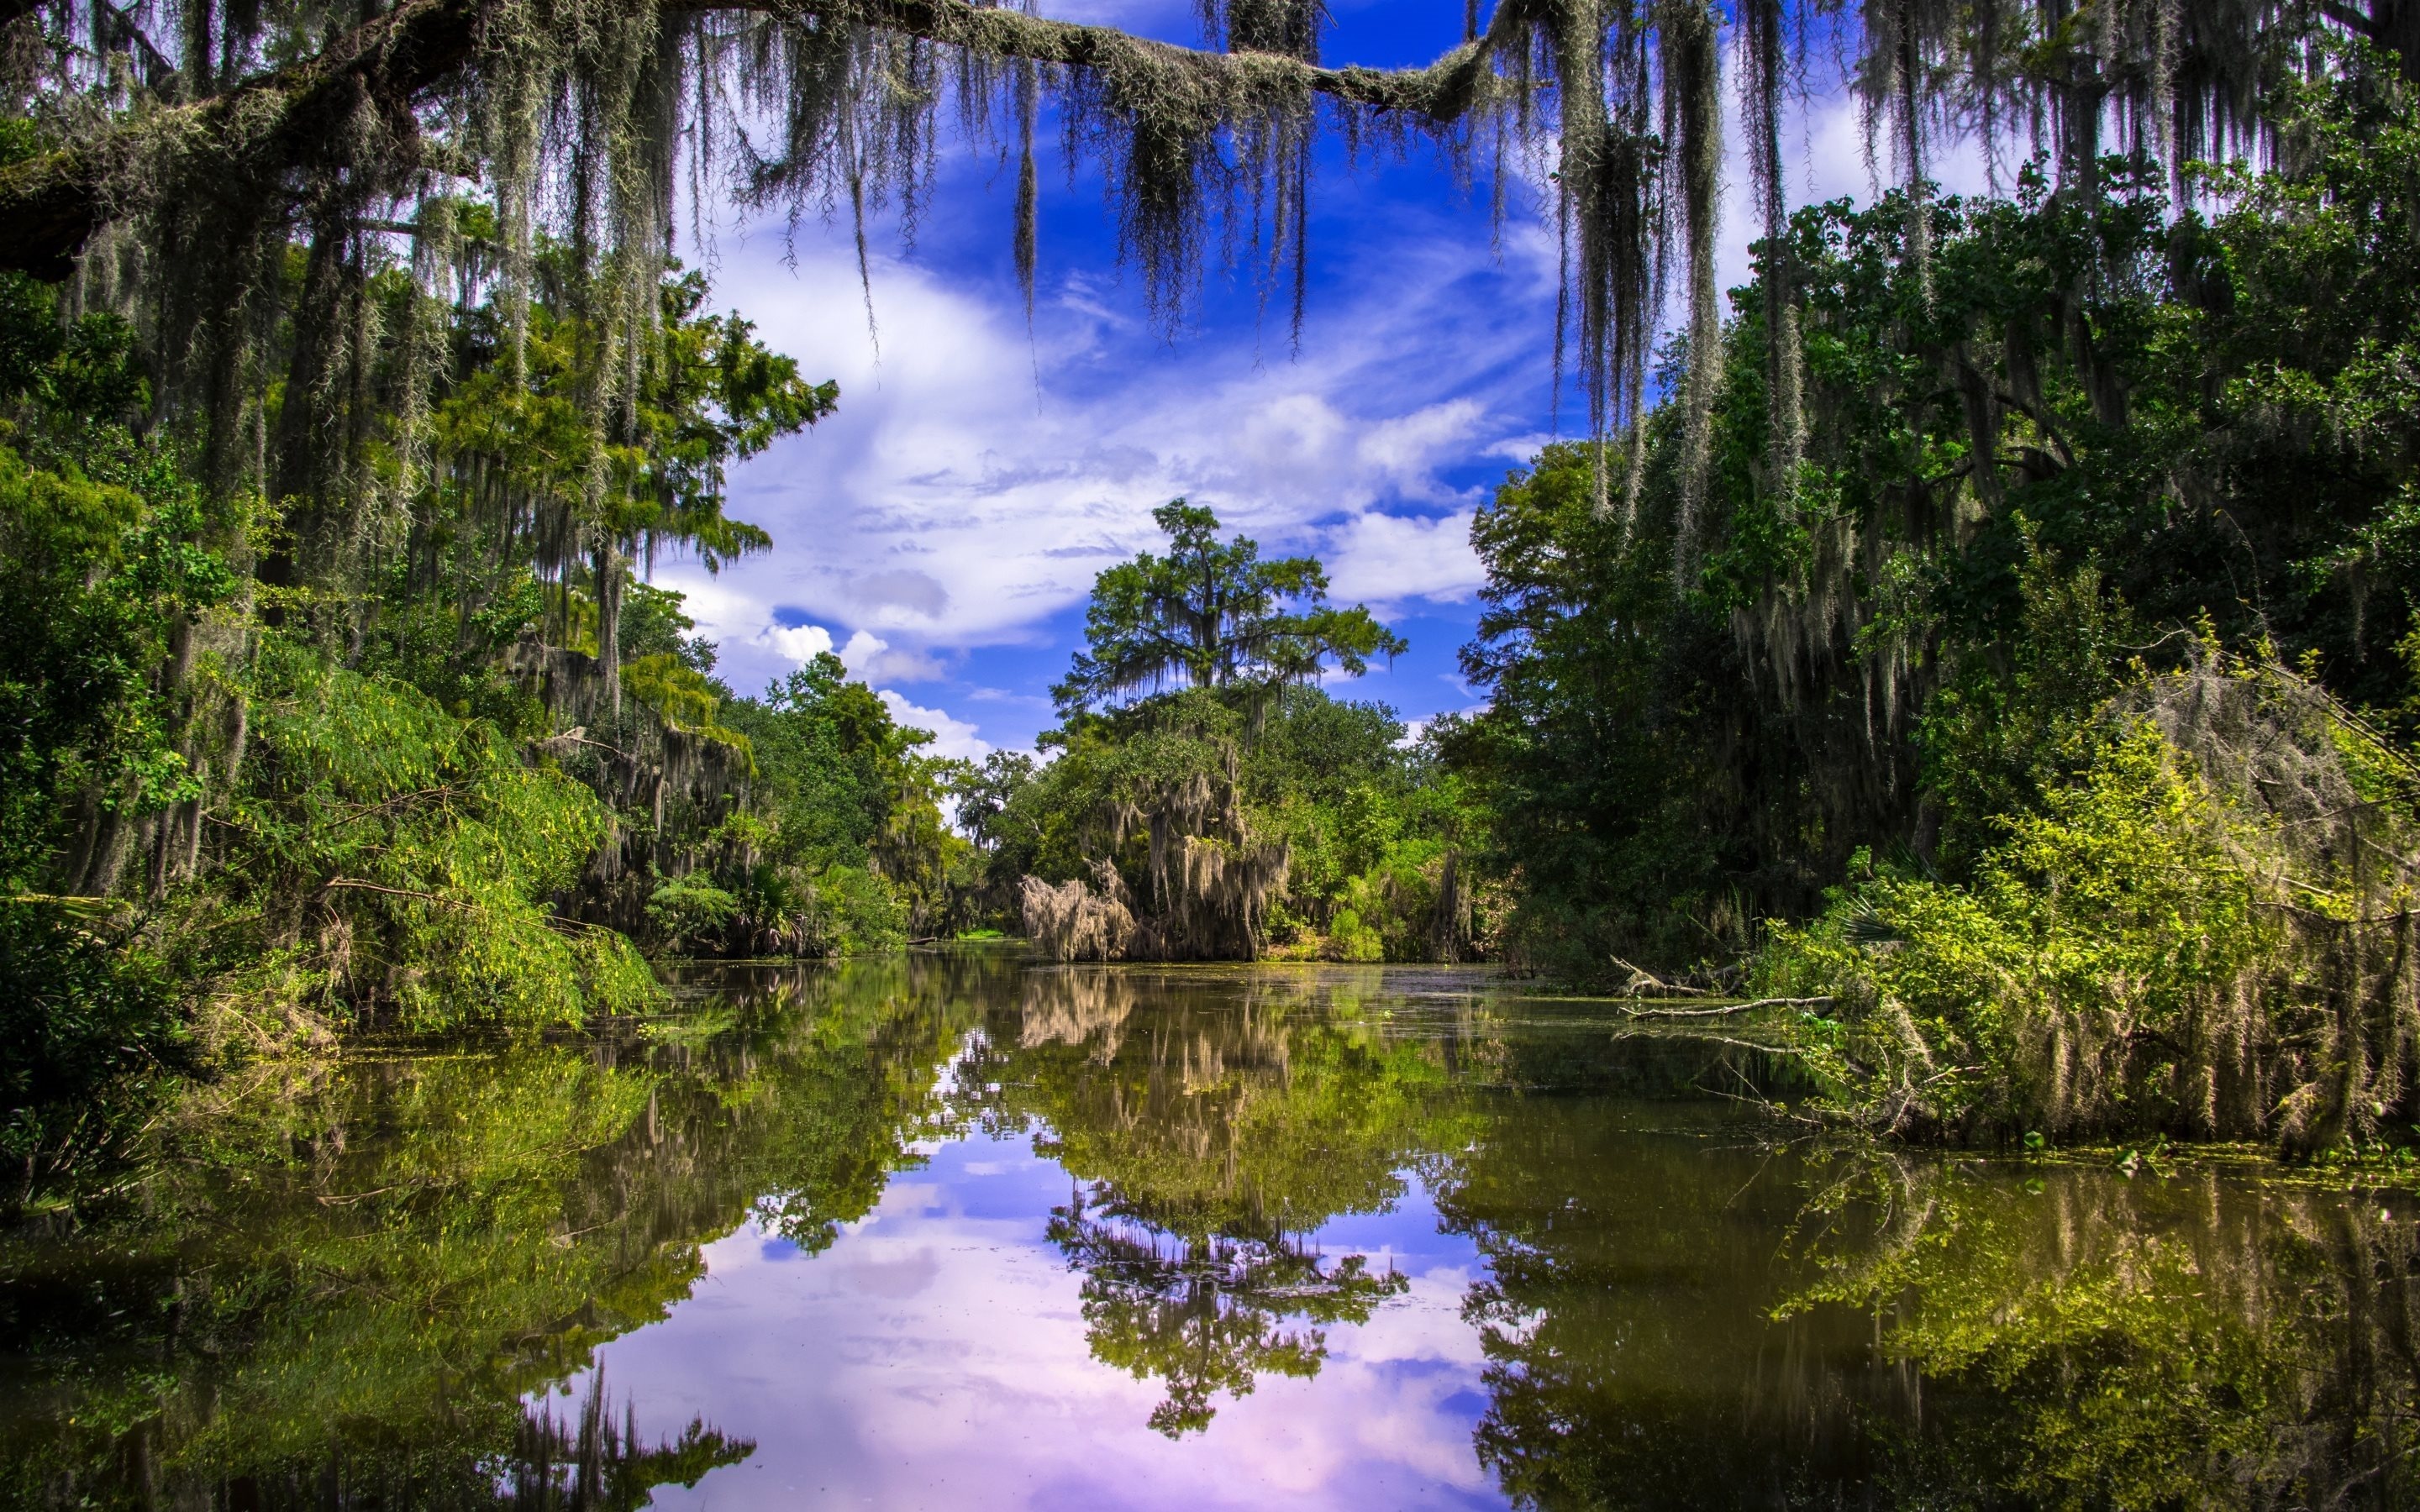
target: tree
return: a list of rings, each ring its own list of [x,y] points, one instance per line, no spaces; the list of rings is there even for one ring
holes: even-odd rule
[[[63,280],[85,254],[146,303],[176,411],[210,429],[222,484],[279,459],[253,443],[247,409],[279,379],[305,411],[341,404],[364,332],[348,319],[373,247],[410,238],[417,275],[432,287],[454,276],[462,249],[426,211],[466,179],[485,185],[503,211],[505,282],[523,287],[540,222],[581,248],[601,275],[593,304],[614,343],[632,341],[651,323],[649,270],[669,241],[676,188],[716,171],[735,200],[793,215],[921,193],[938,118],[1013,141],[1019,160],[1013,247],[1029,293],[1036,261],[1034,139],[1045,101],[1057,104],[1071,151],[1094,154],[1109,178],[1122,237],[1154,312],[1174,322],[1212,244],[1247,250],[1273,280],[1292,265],[1298,315],[1312,132],[1419,132],[1461,160],[1555,162],[1539,183],[1563,245],[1571,355],[1599,434],[1627,426],[1642,395],[1667,267],[1685,267],[1690,343],[1702,352],[1720,336],[1714,270],[1725,54],[1738,57],[1754,193],[1767,241],[1783,237],[1781,113],[1818,38],[1847,42],[1871,134],[1893,136],[1899,171],[1918,187],[1943,121],[1973,122],[1993,141],[2056,141],[2059,176],[2090,198],[2109,128],[2130,151],[2173,146],[2178,162],[2274,130],[2257,101],[2311,64],[2316,40],[2354,34],[2385,46],[2407,71],[2420,50],[2420,6],[2409,0],[2242,0],[2180,16],[2169,0],[2111,0],[2081,26],[2068,0],[1866,4],[1845,23],[1835,0],[1740,0],[1733,19],[1709,0],[1502,0],[1485,20],[1470,6],[1464,43],[1426,68],[1393,71],[1322,65],[1318,0],[1204,4],[1206,51],[1193,51],[966,0],[402,0],[387,8],[186,5],[122,10],[109,0],[0,0],[13,107],[42,124],[0,152],[0,265]],[[1693,495],[1708,459],[1710,386],[1693,374],[1683,469]],[[597,424],[625,397],[611,364],[588,405]],[[328,438],[298,424],[269,450],[303,456]],[[1792,291],[1776,283],[1767,312],[1785,337]],[[1791,376],[1799,355],[1787,338],[1771,348],[1776,378]]]
[[[460,378],[435,407],[430,444],[440,470],[437,497],[422,507],[424,530],[456,523],[442,515],[511,521],[490,547],[531,563],[567,593],[582,565],[599,677],[611,701],[621,696],[623,608],[634,566],[672,551],[692,551],[710,572],[772,544],[765,531],[724,515],[727,469],[833,412],[838,385],[805,381],[794,359],[768,351],[738,315],[701,315],[708,288],[704,275],[671,265],[659,275],[657,321],[634,349],[618,355],[596,317],[582,313],[590,295],[571,248],[545,245],[535,296],[520,306],[499,299],[458,316]],[[583,400],[606,382],[600,365],[618,359],[636,370],[626,404],[601,426],[590,425]],[[493,235],[488,208],[448,208]]]
[[[1087,651],[1077,654],[1069,675],[1052,689],[1063,713],[1177,686],[1224,689],[1242,686],[1309,682],[1331,661],[1351,676],[1365,672],[1370,656],[1400,655],[1406,642],[1376,622],[1363,605],[1341,609],[1326,606],[1326,573],[1313,557],[1262,561],[1257,543],[1243,535],[1221,545],[1215,513],[1179,499],[1154,511],[1154,518],[1171,540],[1165,557],[1146,552],[1098,575],[1086,618]]]

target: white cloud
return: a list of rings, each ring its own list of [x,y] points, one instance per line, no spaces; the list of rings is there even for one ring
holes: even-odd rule
[[[882,638],[860,628],[840,643],[828,626],[808,623],[783,625],[773,619],[768,608],[715,579],[676,572],[659,576],[659,582],[684,593],[688,611],[706,635],[718,641],[722,655],[721,670],[730,681],[733,662],[774,658],[781,672],[835,649],[853,678],[867,683],[889,679],[914,681],[942,677],[947,670],[928,652],[894,649]],[[978,736],[978,725],[954,717],[942,709],[916,705],[890,687],[876,690],[899,723],[933,732],[937,739],[927,749],[939,755],[979,760],[995,747]],[[977,689],[970,696],[981,698],[989,690]]]
[[[1332,535],[1330,577],[1335,597],[1343,602],[1367,601],[1379,606],[1397,606],[1413,599],[1453,601],[1468,598],[1484,580],[1484,573],[1468,541],[1474,511],[1467,509],[1428,519],[1371,512],[1357,516]]]
[[[1523,434],[1502,438],[1479,450],[1479,455],[1501,458],[1525,466],[1546,445],[1556,438],[1544,432],[1531,431]]]
[[[1406,498],[1439,498],[1434,476],[1439,466],[1463,462],[1476,450],[1473,442],[1486,425],[1486,409],[1476,399],[1462,397],[1428,406],[1408,415],[1381,421],[1368,427],[1358,444],[1359,457],[1379,476],[1392,482]]]
[[[749,312],[766,341],[842,387],[838,413],[735,473],[733,513],[768,528],[777,548],[726,575],[757,603],[870,638],[891,660],[866,663],[864,674],[924,682],[944,671],[933,652],[1035,642],[1045,622],[1081,601],[1100,568],[1160,542],[1150,510],[1183,494],[1277,554],[1334,549],[1362,560],[1333,563],[1384,600],[1465,594],[1475,579],[1460,530],[1403,517],[1404,508],[1467,503],[1443,478],[1506,436],[1530,432],[1552,313],[1551,252],[1515,230],[1497,262],[1481,215],[1397,206],[1384,243],[1339,249],[1336,262],[1369,261],[1327,309],[1316,305],[1299,361],[1265,361],[1251,332],[1187,337],[1174,353],[1136,316],[1132,288],[1099,290],[1078,276],[1044,294],[1030,338],[1019,311],[986,284],[954,281],[923,265],[877,258],[873,276],[881,339],[878,357],[865,331],[848,248],[801,245],[795,270],[759,245],[726,245],[717,297]],[[751,628],[749,655],[779,651]]]
[[[883,680],[927,681],[946,676],[947,669],[939,657],[923,651],[893,648],[887,640],[861,628],[853,633],[838,653],[853,677],[869,682]]]
[[[810,624],[788,626],[768,624],[752,638],[755,643],[768,647],[777,655],[793,663],[803,664],[817,656],[833,651],[833,641],[830,632],[822,626]]]
[[[1897,185],[1900,174],[1887,131],[1881,132],[1869,154],[1861,109],[1856,99],[1835,80],[1826,93],[1814,95],[1788,114],[1782,131],[1786,193],[1792,208],[1845,198],[1869,205],[1878,190]],[[1738,88],[1725,90],[1724,117],[1725,149],[1721,234],[1717,254],[1717,285],[1724,291],[1745,284],[1753,273],[1750,246],[1763,232],[1746,157],[1747,138]],[[1988,191],[1991,177],[1979,140],[1962,136],[1939,143],[1928,152],[1927,174],[1948,193],[1970,194]],[[1726,80],[1740,79],[1735,58],[1727,61]],[[1677,300],[1666,313],[1668,319],[1686,317]]]
[[[1404,195],[1383,164],[1323,187],[1322,208],[1354,228],[1319,245],[1313,299],[1299,357],[1280,359],[1278,331],[1240,329],[1215,274],[1206,297],[1230,307],[1172,345],[1144,317],[1133,281],[1075,251],[1055,267],[1048,254],[1032,329],[1006,281],[997,238],[976,255],[951,252],[952,220],[996,220],[1005,206],[988,167],[969,162],[937,198],[922,237],[931,262],[875,255],[871,281],[880,345],[870,338],[847,228],[801,225],[791,263],[778,229],[726,234],[719,250],[715,302],[746,311],[768,344],[842,386],[838,413],[735,471],[731,512],[768,528],[777,548],[714,579],[680,573],[694,616],[723,645],[725,674],[741,687],[834,648],[860,677],[948,702],[994,702],[997,736],[1027,738],[1028,675],[979,648],[1045,645],[1102,567],[1160,542],[1149,511],[1182,494],[1277,554],[1321,553],[1342,601],[1367,601],[1384,612],[1467,601],[1483,579],[1466,537],[1484,466],[1525,463],[1552,434],[1549,390],[1558,259],[1550,229],[1518,209],[1496,236],[1478,205]],[[1855,102],[1835,88],[1796,110],[1784,136],[1792,201],[1869,195],[1873,177],[1891,181],[1887,144],[1870,175]],[[1726,102],[1727,164],[1718,275],[1726,287],[1745,282],[1757,224],[1735,89]],[[1191,13],[1173,0],[1069,0],[1082,15],[1188,36]],[[1981,187],[1981,153],[1953,145],[1933,166],[1953,192]]]
[[[942,710],[917,706],[893,690],[886,688],[876,690],[876,695],[890,711],[895,722],[903,726],[928,731],[936,737],[925,749],[928,753],[944,757],[979,761],[995,748],[978,736],[976,724],[955,718]]]
[[[812,623],[787,625],[768,622],[752,634],[738,638],[742,645],[761,647],[791,663],[801,664],[823,653],[836,652],[853,679],[869,682],[891,680],[923,681],[946,676],[947,669],[939,657],[926,651],[893,648],[887,640],[861,628],[851,633],[844,643],[830,629]],[[721,625],[709,627],[709,633],[726,633]]]

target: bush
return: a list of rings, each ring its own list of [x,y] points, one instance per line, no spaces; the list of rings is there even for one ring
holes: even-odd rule
[[[149,961],[57,903],[18,899],[0,903],[0,1154],[23,1179],[0,1186],[0,1211],[20,1206],[51,1182],[116,1153],[196,1059],[182,1004]]]
[[[1840,893],[1825,915],[1803,928],[1776,924],[1759,965],[1767,995],[1836,997],[1837,1013],[1815,1022],[1822,1057],[1842,1099],[1861,1116],[1890,1130],[2066,1134],[2194,1123],[2195,1091],[2221,1069],[2211,1062],[2226,1042],[2242,1043],[2264,988],[2255,978],[2283,943],[2242,857],[2270,848],[2253,824],[2222,805],[2187,758],[2147,719],[2133,720],[2099,744],[2074,784],[2047,794],[2041,812],[2007,819],[2004,839],[1981,856],[1971,887],[1908,876],[1876,875]]]
[[[825,870],[815,882],[810,925],[816,953],[830,955],[857,955],[898,949],[907,943],[909,908],[897,887],[868,868],[835,865]]]
[[[247,768],[247,792],[235,815],[231,861],[267,948],[259,966],[331,1004],[393,1004],[406,1026],[432,1030],[482,1020],[523,1026],[577,1022],[591,1011],[625,1011],[654,1000],[654,978],[622,935],[559,918],[552,901],[574,886],[607,832],[607,811],[590,790],[551,767],[529,764],[491,724],[452,717],[426,694],[400,683],[328,667],[314,655],[273,640],[265,643],[255,716],[259,752]]]

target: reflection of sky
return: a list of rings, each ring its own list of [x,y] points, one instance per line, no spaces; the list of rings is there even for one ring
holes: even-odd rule
[[[1312,1380],[1263,1375],[1249,1396],[1218,1399],[1208,1429],[1171,1443],[1145,1426],[1162,1388],[1091,1359],[1075,1273],[1045,1235],[1050,1208],[1070,1197],[1068,1176],[1019,1138],[955,1142],[890,1186],[877,1211],[814,1258],[751,1226],[706,1248],[709,1274],[667,1319],[610,1343],[598,1352],[610,1390],[634,1403],[643,1438],[674,1439],[693,1417],[757,1446],[747,1461],[711,1473],[696,1489],[659,1490],[658,1506],[1097,1507],[1459,1506],[1500,1504],[1472,1449],[1472,1429],[1485,1408],[1478,1337],[1458,1311],[1478,1258],[1466,1241],[1438,1234],[1435,1213],[1416,1185],[1395,1213],[1340,1219],[1314,1237],[1329,1257],[1357,1251],[1409,1276],[1411,1286],[1360,1326],[1329,1325],[1326,1362]]]

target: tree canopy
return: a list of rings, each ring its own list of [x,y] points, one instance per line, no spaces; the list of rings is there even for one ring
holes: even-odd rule
[[[319,416],[395,334],[359,321],[361,283],[396,262],[431,291],[479,257],[436,207],[471,190],[496,204],[502,235],[493,264],[517,312],[546,231],[597,271],[582,301],[612,357],[656,320],[654,276],[685,184],[773,217],[868,212],[926,193],[945,118],[1018,160],[1011,250],[1030,290],[1036,265],[1036,134],[1050,105],[1071,155],[1101,168],[1149,306],[1175,320],[1214,245],[1294,285],[1297,320],[1314,135],[1422,137],[1501,184],[1530,167],[1562,247],[1568,334],[1554,344],[1586,387],[1596,434],[1625,428],[1643,397],[1669,268],[1683,271],[1690,347],[1714,347],[1721,320],[1714,270],[1726,55],[1743,100],[1754,201],[1767,240],[1784,234],[1782,113],[1814,58],[1841,41],[1872,140],[1889,139],[1902,181],[1919,189],[1943,135],[1973,129],[1992,149],[2050,142],[2059,181],[2090,191],[2105,147],[2159,153],[2174,167],[2234,143],[2274,140],[2264,101],[2348,33],[2420,58],[2420,9],[2405,0],[2245,0],[2180,8],[2166,0],[1866,0],[1847,15],[1831,0],[1512,0],[1466,13],[1466,42],[1427,68],[1394,71],[1325,65],[1314,0],[1206,5],[1202,51],[962,0],[692,0],[634,8],[602,0],[409,0],[367,8],[8,0],[6,85],[24,121],[0,164],[0,265],[73,280],[80,299],[132,308],[167,377],[159,409],[215,437],[213,486],[238,486],[338,439],[349,449],[380,440],[357,426],[287,423],[264,445],[244,443],[274,390]],[[609,360],[582,399],[593,429],[638,402],[629,363]],[[1692,368],[1684,471],[1693,499],[1706,463],[1708,378]],[[1769,285],[1776,383],[1796,383],[1788,281]],[[1796,415],[1783,405],[1770,444],[1784,456],[1796,445]],[[408,439],[426,409],[407,402],[393,410]]]
[[[1175,686],[1218,688],[1311,681],[1333,663],[1342,672],[1358,677],[1372,656],[1400,655],[1406,644],[1359,606],[1330,608],[1325,568],[1312,557],[1262,560],[1257,543],[1245,535],[1221,543],[1215,512],[1179,499],[1155,510],[1154,519],[1171,539],[1165,556],[1146,552],[1099,573],[1087,609],[1086,650],[1077,654],[1068,675],[1052,689],[1063,713]]]

